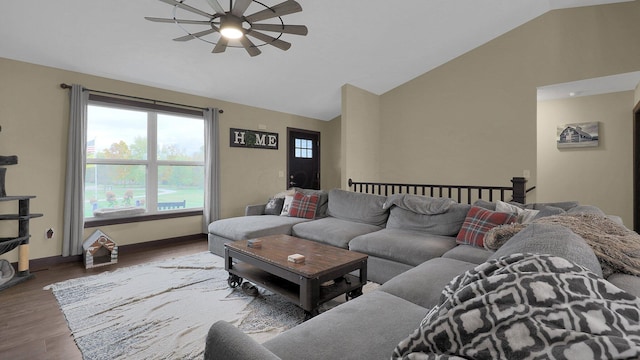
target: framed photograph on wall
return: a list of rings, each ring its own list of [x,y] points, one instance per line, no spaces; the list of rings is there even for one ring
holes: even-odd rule
[[[558,125],[557,130],[557,146],[559,149],[566,148],[595,147],[599,146],[599,122],[588,122],[586,123],[575,123],[562,125]]]

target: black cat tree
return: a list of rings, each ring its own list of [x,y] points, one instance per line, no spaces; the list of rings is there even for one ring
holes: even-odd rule
[[[0,255],[19,247],[18,271],[16,272],[6,260],[0,260],[0,290],[7,288],[32,278],[34,275],[29,272],[29,222],[31,218],[39,217],[43,214],[31,214],[29,208],[29,201],[36,196],[7,196],[5,186],[5,178],[7,170],[4,166],[18,164],[18,157],[14,155],[12,156],[0,156],[0,202],[18,202],[18,213],[0,214],[0,221],[18,221],[18,227],[17,236],[4,237],[0,237]]]

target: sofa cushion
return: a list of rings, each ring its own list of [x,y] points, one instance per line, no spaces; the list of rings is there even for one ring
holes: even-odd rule
[[[332,217],[327,217],[322,219],[318,219],[313,221],[301,223],[294,225],[292,229],[292,235],[305,239],[312,240],[347,249],[350,241],[357,236],[381,230],[382,227],[374,225],[344,220]]]
[[[319,200],[319,195],[313,194],[306,195],[300,192],[296,192],[293,198],[289,211],[289,217],[298,217],[302,218],[311,219],[315,218],[316,214],[317,204]]]
[[[493,253],[493,252],[485,249],[470,245],[460,244],[442,255],[443,258],[450,258],[471,263],[480,264],[486,261]]]
[[[257,215],[255,216],[246,216],[223,219],[212,222],[208,227],[209,233],[233,240],[242,240],[255,238],[270,235],[282,234],[291,235],[292,226],[299,223],[309,221],[308,219],[271,215]]]
[[[349,243],[349,250],[365,253],[377,257],[415,266],[435,257],[439,257],[447,251],[456,246],[455,238],[446,236],[432,235],[414,231],[398,229],[391,229],[387,228],[376,232],[370,233],[353,238]]]
[[[552,224],[544,224],[532,223],[512,237],[493,254],[488,258],[490,260],[517,253],[527,253],[548,254],[564,258],[587,268],[597,275],[602,276],[602,269],[598,260],[591,248],[583,239],[564,226]]]
[[[388,359],[391,353],[398,342],[414,330],[427,312],[427,309],[385,292],[374,291],[340,305],[282,333],[262,345],[282,359],[324,360],[331,359],[351,360],[368,359]]]
[[[592,214],[602,216],[606,216],[606,214],[599,208],[595,206],[591,205],[578,205],[566,211],[569,214]]]
[[[451,205],[447,211],[439,214],[430,215],[417,213],[394,205],[390,210],[389,218],[386,225],[387,228],[411,230],[423,232],[430,234],[448,236],[455,236],[459,232],[467,214],[471,206],[467,204],[460,204],[456,203]]]
[[[540,210],[548,206],[550,206],[562,209],[562,210],[567,211],[574,207],[578,206],[580,204],[576,201],[566,201],[564,202],[541,203],[534,203],[526,204],[524,207],[528,209],[533,209]]]
[[[534,221],[535,220],[545,217],[559,215],[566,213],[566,211],[560,208],[552,206],[545,206],[541,208],[540,207],[538,214],[534,217]]]
[[[491,202],[481,199],[477,199],[473,204],[473,206],[481,207],[482,208],[493,211],[496,211],[496,204],[495,202]]]
[[[483,247],[483,242],[485,233],[496,226],[516,222],[518,217],[510,213],[496,212],[475,206],[472,206],[465,219],[460,231],[457,236],[456,239],[459,244],[467,244],[479,247]]]
[[[628,274],[619,273],[615,273],[605,279],[617,287],[632,294],[637,297],[640,297],[640,277]]]
[[[328,215],[339,219],[368,224],[380,226],[385,226],[388,216],[388,211],[382,208],[386,197],[378,195],[352,192],[339,189],[331,189],[329,193]]]
[[[475,268],[476,264],[466,262],[453,259],[438,258],[434,258],[389,280],[378,288],[378,291],[383,291],[389,293],[426,308],[430,308],[434,306],[439,302],[442,291],[449,282],[457,276],[467,271]]]

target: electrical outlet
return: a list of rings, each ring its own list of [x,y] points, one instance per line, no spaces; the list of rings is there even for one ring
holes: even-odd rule
[[[53,239],[55,234],[54,229],[52,228],[50,228],[45,231],[45,238],[48,239]]]

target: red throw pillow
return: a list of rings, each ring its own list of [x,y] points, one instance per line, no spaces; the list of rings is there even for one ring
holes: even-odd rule
[[[289,217],[297,217],[311,219],[315,217],[317,206],[319,199],[319,195],[315,194],[311,195],[305,195],[300,192],[296,192],[293,198],[289,211]]]
[[[484,237],[487,231],[499,225],[517,222],[517,216],[510,213],[497,212],[481,208],[476,206],[472,206],[468,213],[462,226],[457,236],[456,240],[458,244],[466,244],[478,247],[484,247]]]

